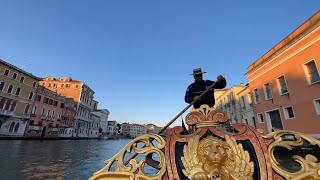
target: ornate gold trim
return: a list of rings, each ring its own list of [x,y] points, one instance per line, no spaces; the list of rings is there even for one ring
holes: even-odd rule
[[[165,140],[161,136],[154,134],[146,134],[136,138],[130,142],[123,148],[114,156],[105,162],[106,166],[101,169],[95,173],[89,180],[112,179],[151,179],[149,180],[161,179],[164,174],[165,174],[166,170],[165,156],[162,150],[164,149],[165,145]],[[126,154],[132,152],[133,149],[133,153],[141,154],[145,155],[145,157],[153,153],[157,154],[160,160],[158,166],[159,170],[156,174],[152,176],[145,174],[144,170],[144,166],[146,162],[144,158],[139,163],[135,158],[130,160],[128,165],[125,165],[124,158]],[[140,148],[136,147],[139,142],[143,142],[144,146]],[[115,170],[111,171],[110,169],[113,164],[115,164]],[[153,145],[152,141],[157,141],[157,148]]]
[[[303,179],[307,180],[316,179],[320,179],[320,164],[315,156],[308,154],[304,158],[297,155],[293,156],[293,160],[299,163],[301,167],[299,171],[292,173],[285,170],[281,168],[279,163],[276,159],[274,155],[274,151],[276,147],[283,147],[289,149],[287,150],[292,150],[292,147],[297,147],[302,145],[304,140],[308,142],[312,145],[316,145],[320,147],[320,141],[316,139],[302,133],[291,131],[274,129],[274,132],[271,133],[264,136],[263,137],[267,139],[275,139],[268,147],[268,152],[271,158],[272,168],[279,174],[287,179],[294,180]],[[286,135],[289,135],[295,138],[287,141],[281,138]]]

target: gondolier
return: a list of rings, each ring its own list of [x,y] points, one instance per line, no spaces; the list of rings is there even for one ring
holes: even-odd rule
[[[193,105],[194,108],[199,108],[202,104],[206,104],[212,107],[215,105],[214,90],[215,89],[221,89],[226,87],[226,79],[221,75],[217,76],[217,81],[205,80],[203,80],[203,74],[207,72],[202,72],[201,68],[197,68],[193,70],[193,74],[190,74],[194,76],[195,82],[189,85],[186,91],[185,98],[185,102],[187,103],[191,103],[195,100],[197,100]],[[213,84],[215,84],[208,92],[201,97],[199,97],[204,91],[212,85]]]

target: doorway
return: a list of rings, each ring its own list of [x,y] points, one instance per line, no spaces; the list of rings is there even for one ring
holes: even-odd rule
[[[46,133],[46,126],[44,126],[41,134],[41,137],[44,137]]]

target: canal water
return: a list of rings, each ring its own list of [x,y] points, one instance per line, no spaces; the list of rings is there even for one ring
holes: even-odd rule
[[[88,179],[95,172],[103,167],[105,161],[113,156],[131,140],[125,139],[118,140],[0,140],[0,161],[1,165],[0,172],[0,180],[45,179],[68,179],[77,180]]]

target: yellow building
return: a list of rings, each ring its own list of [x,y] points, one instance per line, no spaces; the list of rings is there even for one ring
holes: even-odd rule
[[[38,84],[39,78],[5,61],[0,59],[0,136],[11,137],[22,137],[25,131],[26,125],[30,117],[31,109],[35,99],[36,91]]]

